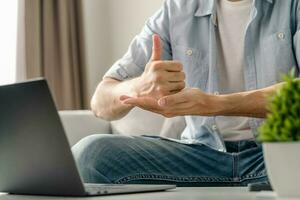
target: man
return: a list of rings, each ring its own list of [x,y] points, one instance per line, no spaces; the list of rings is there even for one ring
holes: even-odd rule
[[[169,117],[185,116],[187,126],[182,135],[181,140],[175,141],[160,138],[95,135],[84,139],[75,146],[73,150],[82,175],[86,182],[103,183],[169,183],[181,186],[243,186],[253,182],[268,181],[264,165],[261,145],[255,141],[257,130],[267,113],[266,96],[271,95],[279,86],[278,81],[281,73],[285,73],[295,67],[299,73],[300,49],[300,4],[298,0],[244,0],[240,1],[218,0],[166,0],[162,9],[148,20],[142,32],[133,40],[126,55],[109,70],[95,92],[91,105],[94,112],[98,117],[108,120],[123,118],[132,108],[137,107]]]

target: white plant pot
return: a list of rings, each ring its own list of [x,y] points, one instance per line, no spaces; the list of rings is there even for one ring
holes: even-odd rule
[[[264,157],[268,175],[272,186],[276,193],[279,198],[286,199],[300,198],[300,142],[292,142],[290,143],[264,143],[263,145]]]

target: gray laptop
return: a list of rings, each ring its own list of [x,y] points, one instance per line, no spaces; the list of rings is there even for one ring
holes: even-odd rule
[[[44,79],[4,86],[0,86],[0,192],[16,194],[39,195],[70,196],[89,196],[113,194],[155,191],[161,191],[176,188],[172,185],[130,185],[96,184],[84,184],[79,174],[67,139],[61,122],[47,84]]]

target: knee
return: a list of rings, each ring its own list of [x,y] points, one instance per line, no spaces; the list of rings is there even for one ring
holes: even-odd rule
[[[100,154],[105,154],[105,149],[107,149],[107,141],[112,139],[110,135],[91,135],[81,140],[72,148],[72,152],[76,163],[80,174],[84,181],[84,182],[88,182],[90,183],[95,182],[95,177],[99,175],[101,173],[96,170],[96,164],[99,159],[104,157]],[[101,180],[96,181],[99,182],[106,182],[108,181]]]
[[[78,142],[72,149],[73,154],[78,167],[80,173],[84,181],[90,183],[94,182],[101,183],[106,183],[110,182],[110,178],[105,176],[111,168],[109,166],[113,164],[115,156],[113,154],[118,152],[118,146],[122,145],[122,139],[117,136],[109,135],[102,135],[92,135],[85,138]]]
[[[120,141],[118,136],[111,135],[105,134],[96,134],[98,135],[93,135],[86,137],[81,140],[75,145],[72,147],[72,151],[76,162],[79,164],[90,164],[96,160],[104,157],[107,155],[112,153],[112,149],[116,149],[119,145],[122,145],[122,140]]]

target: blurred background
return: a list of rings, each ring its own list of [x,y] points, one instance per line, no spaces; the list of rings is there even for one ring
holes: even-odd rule
[[[59,110],[68,110],[85,109],[89,108],[89,101],[96,87],[109,67],[125,53],[133,37],[140,32],[146,20],[160,8],[163,0],[6,0],[4,6],[0,6],[0,85],[4,85],[39,77],[45,77],[49,84]]]

